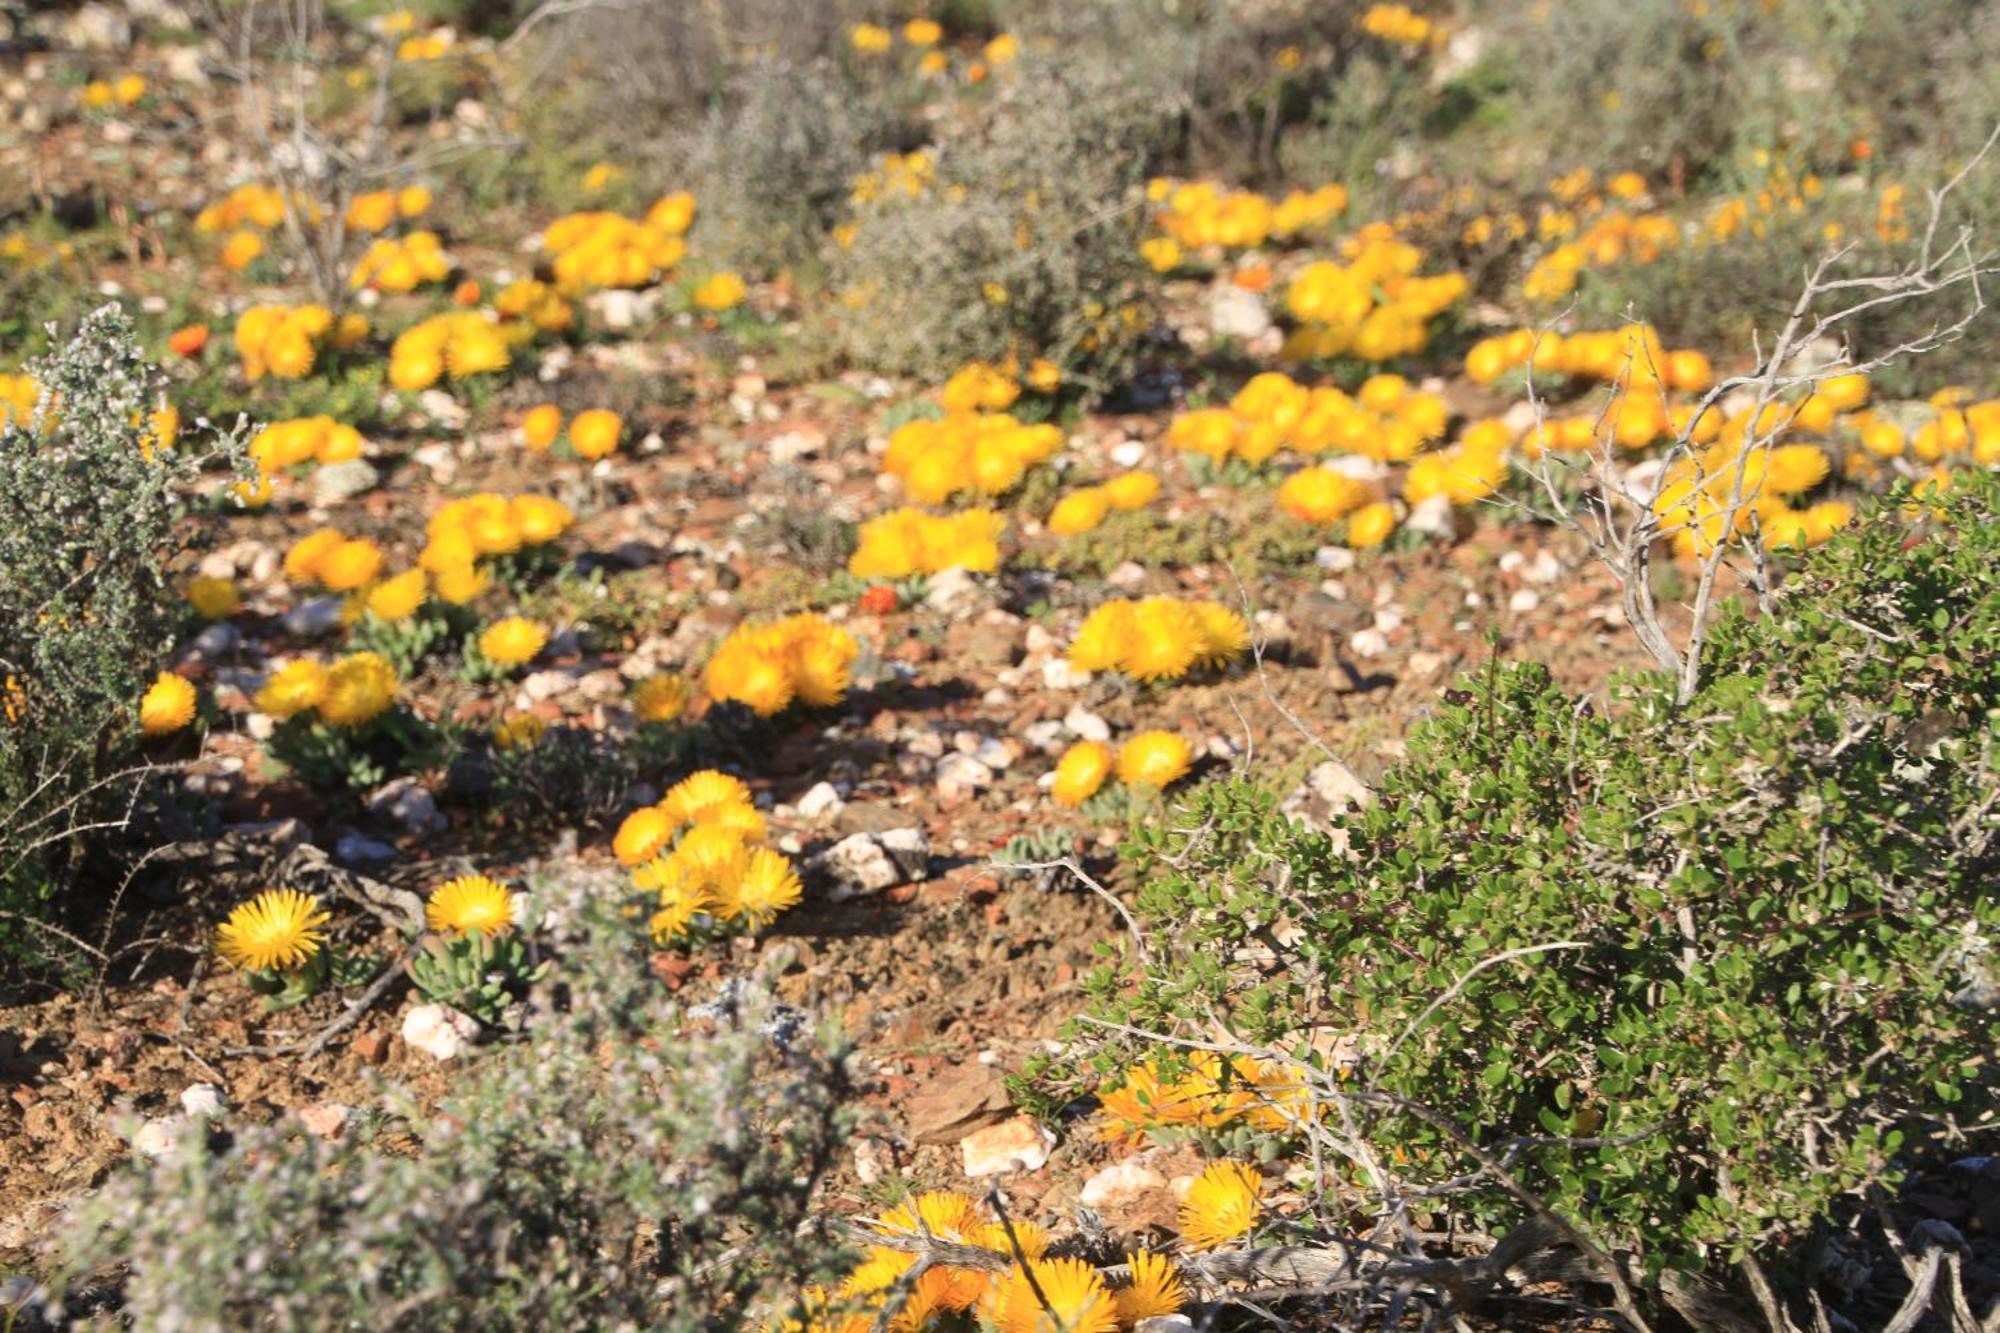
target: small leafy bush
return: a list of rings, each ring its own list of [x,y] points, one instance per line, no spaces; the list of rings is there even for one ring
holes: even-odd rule
[[[790,1305],[793,1288],[841,1260],[837,1244],[806,1225],[809,1194],[842,1143],[840,1057],[748,1001],[708,1030],[665,1004],[629,928],[595,897],[578,891],[557,903],[570,934],[558,940],[555,972],[532,993],[525,1041],[496,1049],[429,1115],[391,1093],[389,1109],[427,1125],[428,1142],[392,1154],[381,1121],[329,1144],[282,1125],[243,1129],[219,1147],[190,1136],[164,1160],[126,1166],[72,1219],[66,1248],[73,1276],[122,1270],[122,1312],[137,1328],[644,1328],[712,1331],[758,1326],[771,1308]]]
[[[1766,618],[1732,610],[1716,624],[1701,690],[1684,709],[1660,675],[1621,678],[1607,703],[1569,696],[1540,665],[1497,666],[1446,696],[1367,806],[1316,830],[1281,816],[1275,795],[1245,780],[1214,784],[1137,842],[1149,879],[1136,902],[1157,959],[1129,992],[1109,970],[1093,981],[1095,1013],[1146,1031],[1214,1040],[1218,1030],[1329,1072],[1320,1029],[1352,1040],[1359,1134],[1402,1168],[1408,1190],[1458,1182],[1443,1206],[1493,1228],[1522,1220],[1522,1206],[1482,1173],[1466,1142],[1511,1158],[1516,1177],[1605,1248],[1635,1257],[1645,1275],[1780,1255],[1839,1200],[1896,1175],[1901,1156],[1994,1125],[1996,1012],[1989,1005],[2000,919],[1993,810],[2000,721],[2000,478],[1981,473],[1914,531],[1893,502],[1801,562]],[[1139,1054],[1128,1044],[1098,1045],[1096,1071],[1113,1078]],[[1408,1104],[1455,1123],[1460,1140]]]
[[[125,822],[115,811],[129,804],[128,774],[141,758],[136,706],[183,626],[185,608],[174,574],[201,536],[189,518],[194,485],[208,456],[184,436],[171,448],[156,447],[150,415],[162,406],[153,370],[144,360],[127,316],[114,305],[86,315],[73,339],[28,370],[44,391],[44,406],[33,421],[0,423],[0,911],[36,919],[83,910],[81,901],[67,901],[93,856],[107,849],[110,830],[95,838],[70,831]],[[0,953],[17,961],[46,956],[52,937],[29,931],[10,917],[0,920]]]

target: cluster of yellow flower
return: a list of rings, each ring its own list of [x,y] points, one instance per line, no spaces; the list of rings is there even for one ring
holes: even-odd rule
[[[1934,392],[1927,403],[1932,413],[1909,433],[1897,422],[1872,411],[1856,411],[1846,418],[1846,424],[1854,431],[1868,458],[1884,460],[1902,457],[1906,452],[1920,462],[1936,463],[1959,455],[1982,467],[2000,466],[2000,399],[1972,402],[1970,391],[1957,385]],[[1850,456],[1850,470],[1860,460]]]
[[[401,238],[385,237],[374,240],[357,263],[349,279],[350,290],[358,290],[368,287],[391,292],[408,292],[423,284],[444,282],[451,269],[451,262],[436,234],[428,230],[417,230]]]
[[[1148,200],[1165,205],[1154,219],[1164,238],[1174,243],[1176,250],[1147,252],[1148,261],[1163,271],[1178,264],[1180,247],[1246,249],[1258,247],[1273,239],[1286,240],[1326,226],[1341,215],[1348,205],[1347,190],[1336,182],[1310,191],[1295,189],[1278,202],[1253,191],[1228,189],[1210,181],[1177,182],[1168,178],[1156,178],[1147,185]],[[1160,262],[1164,255],[1171,255],[1173,263]]]
[[[623,421],[616,412],[600,408],[581,411],[570,421],[567,430],[570,445],[578,457],[588,460],[601,459],[617,451],[623,435]],[[530,449],[540,452],[549,450],[565,432],[560,408],[551,403],[543,403],[529,409],[522,418],[521,429],[523,441]]]
[[[418,556],[418,567],[432,576],[440,598],[455,604],[468,603],[484,591],[490,579],[477,561],[545,545],[559,538],[570,527],[574,516],[559,500],[527,493],[509,498],[488,491],[449,501],[433,513],[427,524],[427,544]]]
[[[81,94],[81,101],[86,108],[92,110],[106,110],[114,106],[127,107],[134,105],[143,97],[147,89],[147,81],[141,74],[129,73],[112,80],[94,79],[85,84]]]
[[[455,381],[505,370],[512,362],[511,348],[532,337],[532,326],[520,322],[502,323],[481,311],[449,311],[426,318],[399,335],[392,344],[388,378],[392,386],[408,393],[430,388],[447,375]]]
[[[1277,502],[1281,510],[1296,520],[1317,526],[1347,518],[1346,541],[1353,547],[1377,546],[1395,530],[1396,516],[1392,504],[1380,498],[1372,486],[1324,465],[1298,469],[1278,489]]]
[[[693,692],[693,687],[688,678],[677,673],[651,675],[637,682],[630,691],[629,701],[635,719],[643,724],[662,724],[674,721],[684,712]]]
[[[704,917],[761,928],[799,901],[803,887],[794,866],[781,852],[761,845],[767,825],[743,782],[719,771],[705,769],[677,783],[657,804],[635,811],[624,820],[614,838],[613,851],[623,866],[633,867],[632,887],[658,901],[648,923],[654,942],[664,945],[684,937]]]
[[[732,271],[721,271],[708,275],[691,293],[690,300],[696,308],[714,313],[733,308],[745,299],[747,288],[742,276]]]
[[[451,52],[455,44],[454,35],[450,29],[440,28],[428,33],[405,37],[396,47],[396,57],[399,61],[417,63],[440,60]]]
[[[858,578],[902,578],[917,574],[934,574],[953,567],[973,572],[993,572],[1001,563],[998,539],[1007,524],[1004,516],[990,509],[975,509],[948,516],[934,516],[907,506],[862,523],[856,549],[849,562],[848,572]]]
[[[398,683],[396,673],[388,661],[372,651],[349,654],[329,668],[310,658],[294,660],[271,675],[254,697],[257,709],[283,721],[306,712],[315,712],[321,721],[339,728],[356,728],[379,716],[393,704]]]
[[[321,347],[347,348],[356,344],[368,335],[367,319],[356,312],[343,315],[337,321],[325,305],[310,303],[302,305],[263,304],[250,307],[239,316],[233,336],[246,380],[255,384],[267,374],[277,379],[298,380],[310,375]]]
[[[1534,372],[1615,381],[1628,375],[1683,392],[1700,393],[1713,384],[1713,366],[1705,355],[1695,349],[1666,350],[1651,325],[1635,324],[1616,330],[1582,332],[1571,334],[1520,328],[1478,340],[1468,348],[1464,362],[1467,377],[1480,384],[1492,384],[1513,370],[1532,365]]]
[[[1023,424],[1010,414],[961,411],[933,419],[919,418],[906,422],[891,434],[882,464],[884,472],[901,479],[906,495],[920,504],[940,504],[959,492],[971,491],[984,496],[1002,495],[1020,483],[1028,468],[1051,457],[1063,444],[1061,428],[1049,423]]]
[[[1428,18],[1413,12],[1409,6],[1398,3],[1376,3],[1363,14],[1360,25],[1363,32],[1389,42],[1408,47],[1441,46],[1448,35],[1445,29]]]
[[[1120,475],[1100,484],[1075,491],[1061,498],[1052,509],[1047,522],[1048,531],[1059,536],[1077,535],[1094,529],[1113,511],[1130,511],[1139,509],[1152,502],[1161,491],[1160,479],[1152,472],[1134,471]]]
[[[546,228],[541,239],[559,290],[573,296],[595,288],[636,288],[648,286],[686,257],[685,236],[694,219],[695,204],[692,195],[679,191],[659,198],[639,221],[611,211],[583,211],[559,217]]]
[[[553,285],[531,278],[510,281],[498,291],[494,298],[494,308],[503,320],[524,320],[541,332],[556,333],[568,331],[575,323],[574,308]]]
[[[507,667],[522,665],[533,660],[548,643],[548,631],[538,623],[520,616],[509,616],[494,622],[481,632],[477,640],[478,653],[488,662]]]
[[[337,528],[329,526],[317,529],[293,543],[282,561],[286,578],[297,583],[317,583],[335,592],[352,592],[374,581],[386,564],[386,557],[379,544],[365,537],[348,537]]]
[[[1743,535],[1755,532],[1765,545],[1775,548],[1822,543],[1853,518],[1852,506],[1833,500],[1796,511],[1788,501],[1813,489],[1827,477],[1830,467],[1828,455],[1816,445],[1797,444],[1745,450],[1740,442],[1718,444],[1670,468],[1652,502],[1662,533],[1670,538],[1677,554],[1683,557],[1705,556],[1730,534]]]
[[[1192,766],[1192,750],[1187,741],[1172,732],[1155,729],[1134,734],[1115,753],[1103,742],[1084,740],[1071,745],[1058,761],[1051,784],[1052,799],[1067,807],[1076,808],[1095,795],[1114,772],[1123,784],[1137,788],[1161,790],[1182,778]]]
[[[1415,354],[1428,345],[1428,321],[1467,294],[1468,282],[1460,272],[1420,277],[1423,252],[1376,223],[1342,245],[1343,262],[1317,260],[1294,277],[1286,293],[1286,308],[1299,323],[1285,339],[1284,355],[1292,360],[1323,359],[1346,355],[1370,362]]]
[[[949,377],[939,393],[939,401],[948,413],[1001,412],[1011,407],[1018,399],[1024,387],[1038,394],[1054,394],[1062,385],[1062,371],[1054,362],[1038,358],[1030,363],[1025,373],[1019,372],[1017,363],[1011,358],[999,365],[978,361],[971,362]]]
[[[1200,454],[1218,464],[1233,455],[1256,465],[1286,448],[1305,453],[1351,453],[1389,463],[1415,457],[1426,443],[1443,437],[1450,410],[1438,396],[1412,388],[1403,377],[1386,373],[1370,377],[1353,396],[1329,384],[1307,388],[1280,372],[1263,372],[1246,383],[1226,408],[1206,408],[1184,413],[1171,422],[1164,438],[1171,447]]]
[[[1111,1142],[1140,1142],[1152,1130],[1162,1128],[1224,1129],[1240,1121],[1270,1133],[1291,1133],[1311,1120],[1310,1098],[1298,1074],[1265,1065],[1248,1057],[1232,1057],[1227,1061],[1213,1052],[1190,1052],[1179,1073],[1168,1074],[1159,1061],[1149,1059],[1124,1071],[1116,1085],[1099,1090],[1098,1099],[1103,1119],[1099,1136]]]
[[[883,153],[873,167],[851,178],[849,182],[849,203],[856,205],[864,205],[887,199],[913,199],[921,196],[932,183],[935,173],[935,158],[922,148],[905,153]]]
[[[238,186],[222,199],[206,206],[197,213],[194,223],[195,229],[202,233],[216,233],[246,227],[269,229],[282,224],[286,211],[284,194],[272,187],[254,182]],[[300,207],[306,207],[305,201],[299,200]]]
[[[1169,596],[1154,596],[1137,601],[1117,599],[1101,604],[1083,621],[1068,651],[1070,664],[1082,671],[1118,670],[1138,680],[1177,679],[1198,666],[1224,668],[1249,648],[1249,628],[1242,616],[1220,602],[1186,600]]]
[[[740,702],[761,717],[776,716],[796,700],[815,708],[839,704],[848,688],[852,665],[859,654],[859,644],[852,634],[815,613],[804,613],[763,625],[745,624],[732,631],[717,649],[705,670],[705,686],[713,700]]]
[[[360,194],[352,198],[344,214],[345,224],[352,231],[368,234],[384,231],[399,219],[411,220],[428,211],[433,200],[431,191],[427,187],[413,185],[394,190],[388,189]]]
[[[361,457],[366,444],[358,430],[325,415],[275,421],[257,432],[250,442],[249,453],[260,474],[268,478],[310,461],[325,464],[352,460]]]

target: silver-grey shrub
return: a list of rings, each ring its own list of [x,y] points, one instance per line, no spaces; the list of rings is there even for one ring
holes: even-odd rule
[[[315,1140],[294,1122],[239,1130],[228,1143],[184,1141],[164,1160],[127,1165],[75,1214],[66,1239],[73,1290],[109,1279],[131,1326],[155,1330],[263,1329],[594,1329],[719,1330],[753,1326],[841,1257],[808,1221],[810,1194],[841,1144],[843,1072],[839,1057],[753,999],[706,1023],[670,1006],[644,966],[643,934],[605,902],[578,896],[558,912],[575,927],[555,948],[554,975],[535,990],[523,1040],[482,1055],[442,1104],[424,1114],[391,1091],[383,1114],[334,1143]],[[384,1129],[413,1127],[419,1146]]]

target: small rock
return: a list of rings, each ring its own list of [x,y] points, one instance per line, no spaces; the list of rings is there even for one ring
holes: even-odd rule
[[[234,655],[242,644],[242,633],[236,626],[225,621],[207,625],[195,638],[191,646],[193,656],[203,659],[225,658]]]
[[[310,504],[322,508],[334,506],[366,493],[380,482],[380,472],[366,460],[357,458],[320,465],[312,474],[310,485]]]
[[[463,429],[469,419],[469,412],[448,393],[438,389],[424,389],[418,396],[418,404],[423,413],[433,421],[449,430]]]
[[[856,833],[833,845],[814,859],[814,868],[831,881],[836,902],[857,894],[877,891],[922,878],[929,868],[930,846],[927,834],[919,828],[898,828],[875,832]]]
[[[592,292],[586,299],[586,307],[595,321],[611,331],[627,331],[642,322],[650,321],[658,311],[659,299],[656,293],[619,289]]]
[[[1052,657],[1043,663],[1042,670],[1043,683],[1046,688],[1054,690],[1078,689],[1089,683],[1092,674],[1074,667],[1066,657]]]
[[[839,814],[845,803],[837,790],[831,782],[821,781],[808,790],[798,801],[796,808],[800,817],[809,820],[831,818]]]
[[[578,684],[577,677],[571,671],[560,669],[551,669],[532,672],[520,681],[520,693],[530,703],[539,703],[572,692]]]
[[[386,1056],[388,1048],[388,1038],[381,1030],[370,1030],[354,1037],[349,1044],[349,1049],[364,1063],[372,1065],[380,1064]]]
[[[211,1083],[192,1084],[181,1092],[179,1100],[185,1114],[194,1120],[220,1117],[226,1109],[226,1100],[220,1089]]]
[[[953,566],[930,576],[926,596],[926,605],[951,615],[965,615],[976,609],[985,594],[974,576],[961,567]]]
[[[773,438],[766,446],[770,461],[775,465],[790,464],[819,453],[826,443],[825,433],[814,429],[805,429],[787,432]]]
[[[947,1145],[959,1142],[983,1127],[994,1125],[1014,1112],[1004,1078],[996,1069],[976,1063],[961,1064],[944,1072],[911,1095],[903,1105],[912,1140],[921,1144]]]
[[[960,1144],[965,1174],[974,1179],[1017,1171],[1032,1172],[1046,1164],[1055,1140],[1053,1135],[1031,1117],[1023,1115],[967,1135]]]
[[[439,1004],[424,1004],[411,1009],[402,1022],[401,1035],[406,1044],[442,1062],[452,1061],[479,1036],[480,1027],[476,1020],[452,1008]]]
[[[1299,786],[1282,802],[1282,813],[1314,825],[1322,825],[1333,815],[1354,807],[1366,805],[1372,798],[1372,791],[1344,764],[1337,760],[1327,760],[1314,767]]]
[[[288,610],[282,619],[282,627],[286,634],[301,638],[322,637],[342,625],[343,598],[329,596],[312,599]]]
[[[1187,1315],[1175,1314],[1147,1317],[1136,1322],[1133,1333],[1194,1333],[1195,1326]]]
[[[1025,742],[1039,751],[1052,752],[1061,747],[1065,724],[1051,720],[1045,720],[1031,724],[1023,730],[1022,735]]]
[[[1539,605],[1540,595],[1531,589],[1519,589],[1510,596],[1508,604],[1510,611],[1521,613],[1533,612]]]
[[[1122,468],[1135,468],[1147,458],[1147,448],[1140,440],[1124,439],[1110,449],[1109,455],[1114,464]]]
[[[366,802],[368,810],[377,817],[392,821],[410,833],[424,834],[442,831],[449,823],[440,813],[434,795],[414,778],[404,777],[393,780],[369,795]]]
[[[1367,658],[1380,656],[1388,650],[1388,641],[1386,635],[1378,629],[1371,627],[1358,631],[1352,635],[1349,642],[1349,648],[1358,657]]]
[[[1423,535],[1451,539],[1457,535],[1457,519],[1448,496],[1434,495],[1413,506],[1405,522],[1406,527]]]
[[[423,445],[412,451],[411,458],[430,472],[434,480],[445,485],[454,479],[458,469],[458,462],[452,446],[446,442],[439,441]]]
[[[940,760],[935,768],[935,780],[940,797],[948,802],[962,799],[993,784],[994,772],[988,765],[969,755],[954,752]]]
[[[989,737],[980,740],[970,753],[972,757],[996,772],[1007,769],[1011,764],[1015,756],[1014,750],[1004,741]]]
[[[1041,624],[1030,624],[1025,632],[1024,643],[1026,654],[1030,657],[1040,657],[1060,649],[1062,643]]]
[[[337,839],[334,854],[336,860],[348,864],[383,863],[394,860],[397,854],[394,847],[375,839],[351,832],[343,834]]]
[[[1098,1171],[1082,1187],[1078,1198],[1084,1206],[1100,1211],[1123,1206],[1150,1192],[1167,1189],[1168,1180],[1163,1174],[1135,1159],[1126,1159]]]
[[[65,45],[84,50],[109,51],[123,51],[131,46],[133,39],[132,24],[122,12],[109,4],[87,3],[72,15],[61,27],[61,37]]]
[[[1106,720],[1079,704],[1073,706],[1063,719],[1063,726],[1071,733],[1084,740],[1106,742],[1111,738],[1111,728]]]
[[[1245,342],[1255,341],[1273,326],[1271,318],[1258,294],[1229,283],[1214,289],[1210,303],[1210,327],[1215,335]]]
[[[186,1127],[186,1122],[167,1118],[153,1118],[145,1121],[134,1134],[131,1143],[132,1149],[144,1157],[155,1159],[162,1158],[173,1151]]]
[[[1114,568],[1106,577],[1106,581],[1114,586],[1128,590],[1135,589],[1143,585],[1147,577],[1147,569],[1136,562],[1127,560]]]
[[[322,1139],[334,1139],[342,1133],[353,1118],[353,1109],[337,1102],[318,1102],[302,1108],[297,1113],[300,1121],[309,1132]]]

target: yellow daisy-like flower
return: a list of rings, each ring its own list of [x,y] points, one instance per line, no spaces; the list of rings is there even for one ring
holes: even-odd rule
[[[377,653],[362,652],[345,658],[326,673],[325,688],[318,705],[320,717],[335,727],[355,727],[367,722],[388,709],[394,700],[397,678],[393,667]]]
[[[217,951],[232,964],[249,971],[288,970],[306,963],[319,949],[323,941],[322,929],[331,918],[315,898],[290,889],[266,891],[253,900],[235,908],[217,931]]]
[[[571,445],[579,456],[588,460],[600,459],[616,451],[623,431],[622,419],[615,413],[605,409],[591,409],[578,414],[570,423],[569,434]]]
[[[672,818],[658,807],[643,807],[627,816],[614,836],[613,851],[620,863],[629,866],[636,866],[660,856],[667,848],[676,826]]]
[[[1139,680],[1173,679],[1184,675],[1195,663],[1204,642],[1202,622],[1187,604],[1171,597],[1151,597],[1141,602],[1134,613],[1122,663],[1127,672]]]
[[[298,713],[316,708],[325,694],[328,672],[318,661],[302,659],[288,664],[273,674],[255,696],[254,703],[259,710],[281,720],[289,718]]]
[[[503,720],[492,728],[491,739],[495,748],[504,751],[520,751],[531,750],[541,741],[547,730],[547,721],[536,714],[522,713]]]
[[[744,871],[747,861],[747,849],[742,838],[735,830],[716,824],[699,824],[683,835],[672,855],[690,882],[723,888]]]
[[[740,702],[759,716],[770,717],[783,712],[794,699],[795,689],[791,674],[782,658],[746,644],[725,644],[710,661],[705,672],[705,683],[710,695],[717,700]]]
[[[1118,759],[1118,776],[1127,785],[1164,788],[1185,775],[1191,765],[1192,755],[1188,743],[1176,734],[1162,730],[1150,730],[1134,736],[1122,746]]]
[[[740,779],[717,770],[702,770],[688,776],[668,791],[658,806],[676,826],[715,822],[725,810],[735,807],[754,807],[750,789]]]
[[[1132,1325],[1143,1319],[1177,1314],[1186,1300],[1186,1292],[1172,1260],[1164,1255],[1142,1252],[1126,1256],[1131,1276],[1130,1284],[1113,1292],[1114,1303],[1121,1324]]]
[[[1133,631],[1134,603],[1119,600],[1105,603],[1092,612],[1080,628],[1067,654],[1069,662],[1079,670],[1093,672],[1114,669],[1123,661],[1126,643]]]
[[[528,662],[541,652],[547,641],[547,631],[541,626],[523,617],[514,616],[505,618],[492,624],[478,637],[479,652],[490,661],[501,665],[514,666]]]
[[[1157,475],[1144,471],[1134,471],[1115,477],[1098,488],[1112,509],[1133,510],[1143,507],[1159,495],[1162,483]]]
[[[353,591],[374,580],[385,562],[384,553],[376,543],[366,538],[355,538],[342,541],[326,552],[317,563],[316,572],[319,581],[328,589],[339,592]]]
[[[328,527],[319,529],[298,540],[288,549],[283,561],[283,571],[287,579],[294,582],[306,582],[317,578],[320,564],[333,549],[341,545],[346,539],[338,529]]]
[[[169,672],[161,672],[142,698],[139,708],[140,725],[144,735],[155,736],[173,733],[187,726],[193,720],[196,704],[196,689],[185,678]]]
[[[205,620],[221,620],[236,610],[240,602],[238,591],[231,579],[202,576],[192,580],[187,591],[187,600]]]
[[[490,585],[491,580],[486,571],[468,563],[448,565],[434,571],[437,595],[444,601],[453,605],[465,605],[477,599]]]
[[[1073,808],[1081,805],[1100,789],[1113,768],[1113,756],[1109,747],[1099,742],[1086,740],[1073,743],[1058,762],[1051,791],[1053,799],[1059,804]]]
[[[513,895],[505,886],[487,876],[469,875],[452,879],[436,888],[427,901],[425,911],[427,926],[436,932],[478,932],[489,936],[503,932],[512,926]]]
[[[1181,1207],[1178,1220],[1183,1241],[1196,1250],[1213,1249],[1248,1234],[1258,1220],[1261,1178],[1254,1168],[1239,1162],[1221,1162],[1211,1165],[1191,1185]]]
[[[1029,1272],[1017,1267],[993,1284],[988,1298],[987,1319],[1005,1333],[1112,1333],[1118,1326],[1116,1305],[1098,1272],[1082,1259],[1064,1258],[1051,1260],[1031,1260],[1033,1283],[1029,1278]]]
[[[653,675],[637,683],[631,691],[630,700],[635,717],[642,723],[667,723],[676,720],[684,712],[692,691],[691,682],[684,676],[676,674]]]
[[[744,299],[746,288],[743,279],[733,272],[720,272],[710,276],[695,291],[692,296],[693,303],[702,309],[717,312],[728,309],[740,303]]]
[[[1201,641],[1196,654],[1199,664],[1212,667],[1222,667],[1246,653],[1251,643],[1248,624],[1241,615],[1220,603],[1209,601],[1196,603],[1191,607],[1201,627]]]
[[[783,911],[795,905],[802,897],[802,883],[790,860],[781,853],[767,848],[757,848],[750,852],[744,870],[732,884],[726,885],[722,906],[728,918],[746,920],[754,928],[766,927]]]
[[[696,917],[710,910],[713,905],[705,891],[698,887],[675,887],[661,890],[661,907],[649,917],[648,926],[653,943],[663,946],[679,940],[688,933]]]
[[[382,620],[400,621],[414,614],[421,606],[427,594],[428,588],[425,571],[420,568],[412,568],[377,584],[367,593],[366,604],[367,610]]]

